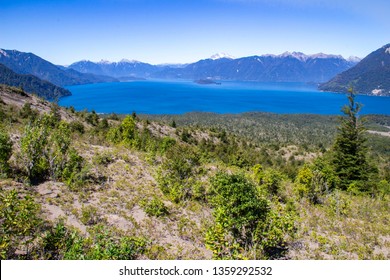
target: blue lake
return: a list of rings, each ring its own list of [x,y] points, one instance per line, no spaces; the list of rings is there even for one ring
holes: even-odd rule
[[[322,92],[317,90],[315,85],[310,85],[299,83],[271,83],[249,82],[224,82],[220,85],[202,85],[189,81],[175,81],[147,80],[116,83],[107,83],[72,86],[66,87],[72,92],[72,96],[62,98],[58,104],[65,106],[73,106],[78,110],[94,110],[98,113],[130,113],[134,112],[148,114],[179,114],[190,112],[240,113],[246,112],[301,113],[326,114],[340,114],[340,108],[347,103],[346,95],[342,94]],[[367,96],[359,95],[356,100],[364,105],[361,114],[390,114],[390,97]]]

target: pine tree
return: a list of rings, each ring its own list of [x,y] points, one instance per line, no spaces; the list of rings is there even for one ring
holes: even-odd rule
[[[367,154],[368,150],[366,144],[367,140],[365,136],[366,130],[364,124],[364,120],[358,116],[361,109],[361,104],[355,102],[355,96],[352,88],[348,97],[349,103],[341,109],[345,116],[340,118],[340,123],[333,148],[334,153],[333,158],[333,163],[336,173],[340,179],[340,187],[343,189],[347,189],[352,184],[364,189],[370,173],[370,167],[367,160]]]

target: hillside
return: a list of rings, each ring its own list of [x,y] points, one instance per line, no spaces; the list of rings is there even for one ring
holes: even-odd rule
[[[370,156],[379,170],[369,182],[373,187],[368,191],[357,187],[346,190],[338,188],[329,158],[330,139],[323,142],[313,134],[325,135],[335,133],[335,120],[330,117],[304,116],[289,119],[288,115],[260,114],[256,115],[248,114],[229,116],[207,114],[203,116],[186,115],[165,117],[153,116],[100,116],[93,112],[78,112],[71,108],[62,108],[14,88],[2,86],[0,90],[0,202],[1,259],[269,259],[390,259],[389,232],[389,179],[390,137],[369,134]],[[370,129],[380,131],[387,129],[390,119],[383,116],[371,116]],[[290,125],[296,131],[303,130],[300,136],[289,139],[287,132]],[[286,127],[279,129],[281,122]],[[311,138],[315,144],[309,145]]]
[[[20,52],[16,50],[8,50],[0,49],[0,63],[3,64],[10,69],[19,74],[31,74],[43,80],[48,81],[58,86],[72,85],[94,83],[118,81],[115,79],[110,77],[106,77],[89,74],[84,74],[71,69],[63,69],[31,53]]]
[[[23,88],[23,90],[31,94],[33,93],[45,99],[50,100],[54,100],[64,96],[68,96],[71,95],[70,91],[63,88],[57,86],[49,82],[40,79],[32,75],[28,75],[18,74],[8,68],[0,63],[0,84],[3,84],[16,87]]]
[[[356,93],[384,96],[390,96],[390,44],[387,44],[370,54],[353,67],[339,74],[327,82],[319,86],[320,90],[346,93],[352,87]]]

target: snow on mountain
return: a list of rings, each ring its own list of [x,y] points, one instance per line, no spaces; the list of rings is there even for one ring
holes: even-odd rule
[[[390,47],[386,49],[385,52],[386,53],[390,54]]]
[[[360,58],[356,56],[350,56],[347,60],[351,62],[357,63],[361,61],[361,58]]]
[[[317,53],[319,54],[314,54],[309,56],[310,58],[315,59],[319,58],[322,59],[327,59],[331,58],[340,59],[345,59],[340,55],[327,54],[321,53]]]
[[[278,56],[277,57],[285,58],[286,57],[292,57],[297,59],[301,61],[305,61],[310,57],[304,54],[305,53],[297,52],[292,52],[292,53],[287,51]]]
[[[102,64],[110,64],[113,63],[107,60],[103,60],[103,59],[97,63]]]
[[[223,58],[234,59],[235,59],[235,57],[231,55],[224,53],[219,53],[212,55],[210,58],[210,59],[215,60]]]
[[[275,55],[265,55],[268,56],[284,58],[287,57],[292,57],[303,62],[305,62],[309,59],[327,59],[331,58],[342,59],[344,58],[340,55],[336,55],[320,53],[317,54],[307,55],[301,52],[288,52],[288,51],[279,55],[273,56]]]
[[[2,49],[0,49],[0,54],[6,57],[7,57],[7,52]]]
[[[119,61],[118,62],[114,62],[107,60],[106,60],[103,59],[98,62],[96,62],[97,64],[104,65],[108,65],[121,64],[119,63],[124,64],[129,63],[133,64],[136,63],[141,63],[141,62],[136,60],[122,59]],[[86,60],[82,60],[82,62],[90,62],[92,61]]]
[[[118,62],[119,63],[140,63],[140,61],[135,60],[123,59]]]

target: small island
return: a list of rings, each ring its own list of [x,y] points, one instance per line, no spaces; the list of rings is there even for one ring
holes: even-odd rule
[[[221,83],[210,79],[201,79],[193,81],[198,84],[212,84],[221,85]]]

